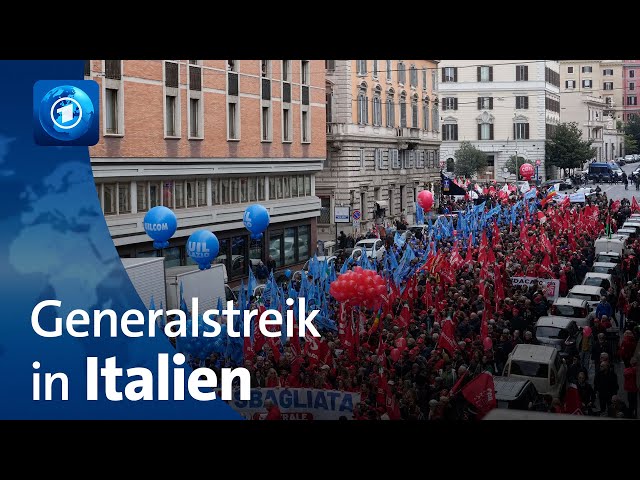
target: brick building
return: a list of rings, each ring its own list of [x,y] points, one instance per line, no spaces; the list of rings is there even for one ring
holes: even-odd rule
[[[184,247],[188,236],[196,230],[205,228],[214,232],[220,241],[219,262],[225,262],[231,280],[238,280],[248,274],[248,265],[272,256],[278,268],[294,268],[312,255],[316,244],[316,218],[320,212],[320,201],[315,195],[315,173],[322,169],[326,151],[324,62],[312,60],[153,60],[147,61],[92,60],[85,63],[85,78],[97,81],[101,89],[101,140],[90,152],[97,190],[112,237],[121,257],[165,256],[167,266],[191,264]],[[156,205],[168,205],[178,216],[178,229],[167,249],[157,253],[141,224],[145,213]],[[245,207],[258,201],[270,211],[271,223],[262,241],[251,241],[242,221]]]

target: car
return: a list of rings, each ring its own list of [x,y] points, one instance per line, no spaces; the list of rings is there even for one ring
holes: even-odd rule
[[[608,289],[614,284],[613,277],[611,274],[588,272],[583,280],[582,285],[594,286],[603,288]]]
[[[567,295],[567,298],[575,298],[577,299],[586,300],[590,307],[594,308],[600,301],[601,296],[607,296],[607,290],[601,287],[584,285],[576,285],[570,289]]]
[[[634,155],[625,155],[624,160],[625,162],[630,163],[635,163],[636,161]]]
[[[638,236],[637,230],[634,228],[625,228],[623,227],[616,231],[616,235],[623,235],[631,239],[631,240],[635,240]]]
[[[557,349],[548,345],[518,344],[509,355],[503,371],[503,376],[530,380],[534,385],[539,393],[543,395],[548,394],[556,398],[562,398],[566,389],[567,373],[567,365],[562,360]]]
[[[316,257],[315,257],[319,263],[323,263],[331,265],[335,265],[336,256],[318,256]],[[303,271],[308,272],[310,262],[314,259],[312,258],[308,260],[307,260],[304,265],[302,269]]]
[[[596,182],[609,182],[613,181],[614,175],[613,166],[607,163],[597,162],[591,162],[588,166],[589,172],[587,178],[595,183]]]
[[[555,300],[550,309],[550,315],[556,317],[568,318],[574,320],[579,327],[590,326],[591,322],[594,317],[592,309],[586,300],[575,298],[560,297]]]
[[[528,410],[531,405],[535,404],[538,400],[539,395],[533,383],[529,380],[512,377],[508,377],[494,376],[494,388],[497,405],[497,408],[505,409]]]
[[[629,229],[635,229],[636,233],[640,233],[640,222],[635,219],[630,219],[632,220],[628,220],[624,223],[622,228]]]
[[[356,249],[366,251],[367,256],[371,258],[375,255],[375,257],[379,262],[383,258],[385,250],[384,243],[381,239],[374,238],[372,239],[365,239],[361,240],[355,244],[354,251],[352,255],[355,254]]]
[[[617,264],[621,263],[621,255],[617,252],[598,252],[596,256],[594,261],[597,262],[618,263]]]
[[[550,187],[553,185],[557,185],[557,191],[563,191],[570,190],[574,188],[573,184],[571,180],[567,178],[567,179],[548,180],[542,183],[539,187]]]
[[[592,266],[591,271],[597,273],[604,273],[609,274],[615,277],[619,275],[620,271],[620,267],[619,264],[608,262],[594,262]]]
[[[616,163],[621,166],[623,166],[627,163],[624,158],[618,158],[617,160],[616,158]]]
[[[634,162],[639,162],[640,160],[640,154],[633,154]]]
[[[537,342],[541,345],[546,345],[551,346],[557,349],[563,359],[564,358],[578,353],[577,346],[582,339],[582,335],[581,330],[573,319],[562,317],[544,316],[539,318],[534,327],[534,334]]]
[[[612,165],[612,172],[614,177],[619,181],[621,181],[623,176],[623,172],[621,168],[620,167],[616,165]]]

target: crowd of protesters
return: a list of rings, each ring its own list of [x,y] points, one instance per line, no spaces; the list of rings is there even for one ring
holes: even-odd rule
[[[512,286],[509,277],[528,276],[559,279],[561,296],[582,281],[594,262],[594,243],[608,222],[622,225],[632,212],[628,201],[614,203],[601,193],[588,198],[587,203],[559,206],[556,202],[540,206],[545,192],[540,190],[537,199],[542,215],[532,214],[524,229],[518,225],[495,226],[489,248],[493,252],[489,261],[480,247],[459,249],[467,258],[462,268],[450,269],[453,282],[444,282],[443,277],[459,247],[449,239],[435,240],[438,256],[429,268],[420,270],[402,281],[399,290],[413,289],[412,299],[400,294],[393,296],[382,314],[364,309],[356,315],[356,345],[349,356],[340,332],[325,330],[321,332],[329,353],[322,362],[315,362],[288,341],[279,355],[266,344],[255,357],[246,358],[244,366],[250,371],[252,387],[303,387],[359,392],[361,401],[354,409],[354,419],[459,420],[476,418],[475,411],[460,393],[463,387],[483,372],[501,376],[509,355],[517,344],[535,344],[534,325],[541,316],[547,315],[551,306],[542,287]],[[640,282],[637,259],[640,255],[640,240],[633,240],[629,246],[636,255],[624,255],[618,284],[613,286],[596,310],[591,336],[584,336],[577,354],[566,359],[568,380],[577,385],[582,412],[636,419],[638,397],[636,346],[640,333]],[[399,258],[405,248],[426,249],[430,239],[418,234],[400,248],[394,242],[393,235],[383,235],[386,256],[393,248]],[[542,396],[529,408],[546,412],[565,412],[561,399]],[[471,200],[445,198],[438,211],[446,214],[466,209]],[[457,349],[442,348],[444,321],[453,323],[453,333]],[[592,228],[567,224],[565,217],[582,219],[587,212],[594,215]],[[623,340],[615,352],[604,336],[612,329],[618,329]],[[358,239],[342,234],[338,237],[342,247],[351,248]],[[616,371],[623,368],[625,398],[620,396]],[[487,210],[498,204],[499,198],[486,197]],[[338,321],[340,306],[333,302],[331,316]],[[216,354],[206,362],[213,367],[219,364]],[[384,262],[378,261],[378,273],[385,276]],[[513,194],[507,202],[514,203],[517,199]],[[491,272],[487,274],[487,264],[491,264]]]

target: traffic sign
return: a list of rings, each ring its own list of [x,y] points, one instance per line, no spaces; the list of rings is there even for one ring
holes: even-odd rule
[[[361,217],[361,211],[356,209],[357,210],[353,210],[353,212],[352,216],[354,221],[358,220],[359,221]]]
[[[334,209],[334,214],[335,218],[334,219],[335,223],[349,223],[350,219],[350,206],[336,206]]]
[[[359,229],[360,227],[360,220],[358,220],[354,219],[353,222],[353,228],[355,229]]]

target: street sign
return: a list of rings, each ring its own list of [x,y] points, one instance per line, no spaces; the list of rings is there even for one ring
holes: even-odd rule
[[[334,209],[334,223],[349,223],[351,219],[350,210],[350,206],[336,206]]]
[[[354,221],[358,220],[359,221],[361,217],[361,213],[360,210],[355,209],[353,212],[353,219]]]
[[[539,160],[536,160],[536,166],[540,166],[541,164],[541,160],[537,159]]]
[[[352,224],[354,229],[359,229],[360,227],[360,220],[353,219],[353,224]]]

